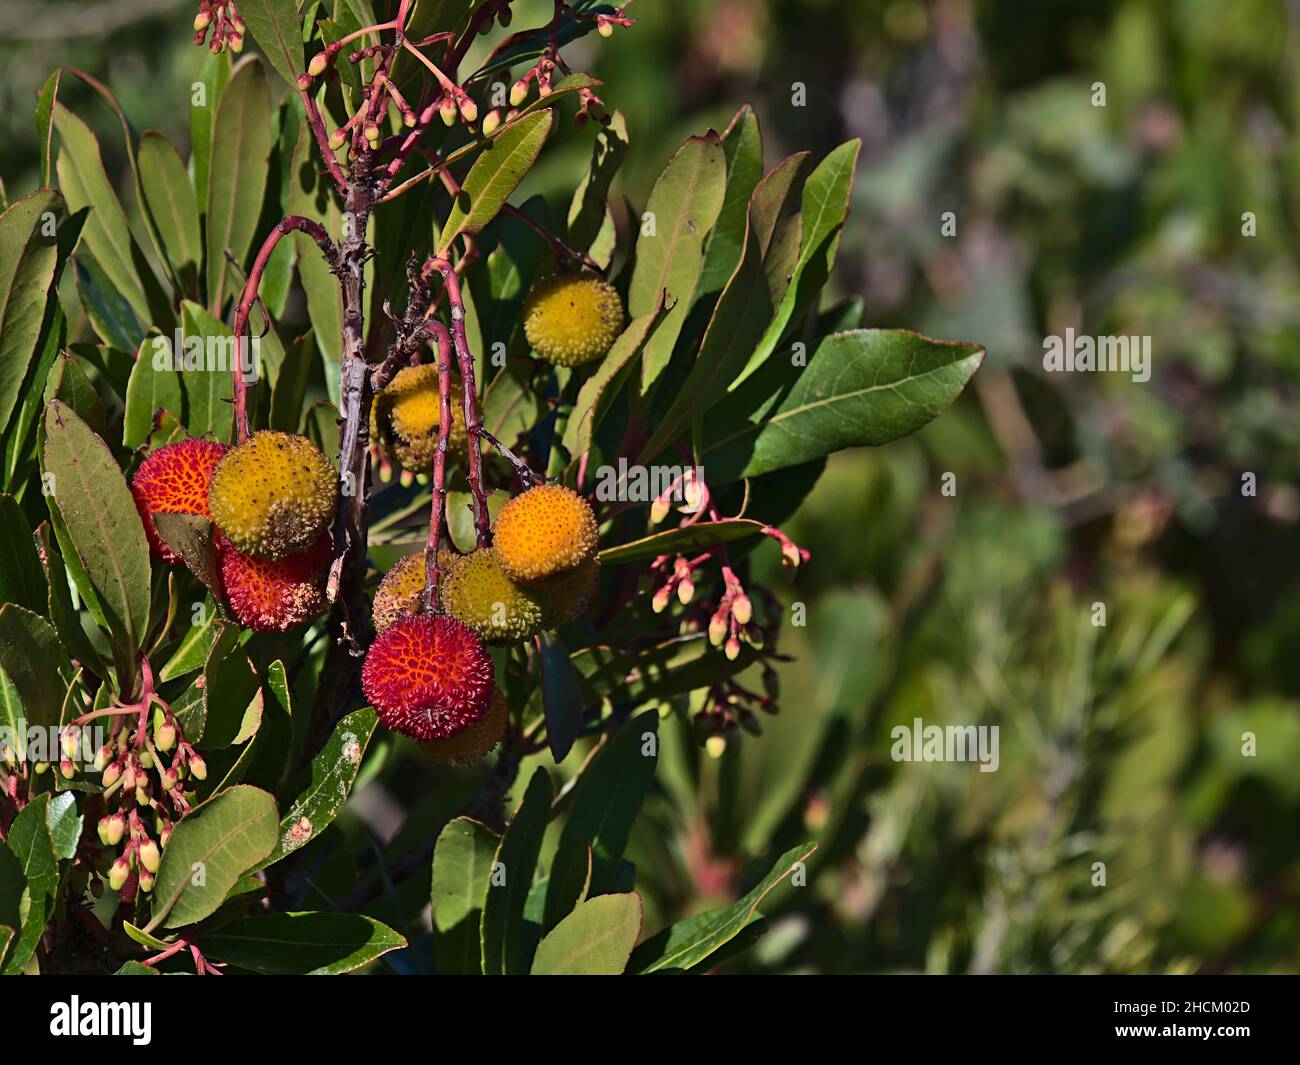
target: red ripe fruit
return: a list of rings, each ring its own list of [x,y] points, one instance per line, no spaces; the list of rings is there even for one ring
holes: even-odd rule
[[[321,613],[325,605],[325,577],[331,557],[331,536],[326,532],[308,551],[275,561],[262,560],[241,554],[222,536],[217,537],[217,550],[223,588],[231,611],[240,624],[257,632],[284,632],[299,627]]]
[[[159,538],[152,514],[156,512],[198,515],[209,518],[208,489],[214,469],[227,450],[225,445],[212,441],[200,439],[190,439],[156,449],[143,461],[132,479],[131,490],[142,520],[151,554],[169,565],[179,564],[182,560]]]
[[[487,710],[494,684],[494,662],[477,635],[465,624],[448,616],[420,614],[399,619],[376,638],[367,655],[362,669],[362,688],[384,725],[419,740],[446,740],[479,721]]]

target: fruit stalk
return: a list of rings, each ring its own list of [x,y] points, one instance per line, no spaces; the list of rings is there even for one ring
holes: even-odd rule
[[[440,275],[449,303],[453,343],[461,376],[463,403],[467,434],[469,477],[478,547],[483,548],[491,545],[490,517],[483,480],[481,447],[482,419],[478,403],[473,358],[469,350],[465,326],[465,313],[458,275],[450,262],[446,258],[430,257],[420,271],[421,281],[427,281],[435,273]]]
[[[232,367],[233,381],[233,415],[235,443],[243,443],[250,434],[247,405],[248,380],[243,371],[242,348],[244,335],[253,304],[257,301],[260,282],[271,255],[280,241],[290,232],[301,230],[313,237],[333,271],[338,269],[338,250],[323,227],[315,221],[299,216],[288,216],[277,223],[261,246],[247,277],[237,308],[233,329],[238,354]]]
[[[439,577],[438,553],[445,520],[445,489],[446,455],[452,420],[451,405],[451,339],[445,327],[431,319],[430,327],[437,344],[438,354],[437,359],[440,405],[437,448],[435,453],[428,539],[425,560],[425,583],[422,597],[423,609],[427,612],[433,611]]]

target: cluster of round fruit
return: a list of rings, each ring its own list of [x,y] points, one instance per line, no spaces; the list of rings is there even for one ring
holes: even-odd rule
[[[511,499],[496,517],[493,544],[462,556],[447,550],[439,552],[436,613],[422,613],[427,559],[424,551],[405,556],[392,567],[381,582],[374,598],[373,619],[378,635],[368,653],[362,672],[363,691],[385,725],[423,742],[428,754],[448,762],[472,761],[493,749],[505,729],[506,703],[495,683],[494,661],[484,644],[502,645],[525,642],[540,632],[572,622],[583,614],[595,596],[599,581],[596,519],[588,503],[574,491],[559,485],[538,485]]]
[[[334,466],[309,439],[289,433],[266,430],[255,433],[233,449],[213,441],[192,439],[158,448],[139,466],[131,486],[153,556],[173,565],[183,561],[158,533],[154,513],[195,515],[210,519],[216,527],[214,542],[222,590],[233,616],[245,627],[262,632],[284,632],[302,625],[321,612],[325,604],[325,578],[331,555],[330,527],[336,506]]]

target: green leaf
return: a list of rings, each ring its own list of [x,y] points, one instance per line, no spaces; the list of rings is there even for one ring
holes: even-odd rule
[[[433,859],[431,892],[433,927],[436,934],[435,946],[440,971],[451,974],[481,974],[481,917],[488,888],[489,876],[500,839],[485,826],[467,817],[457,817],[449,822],[438,836]]]
[[[163,975],[154,968],[133,960],[128,960],[121,965],[112,975],[129,975],[138,976],[142,975],[155,976]]]
[[[583,708],[578,678],[562,639],[555,632],[543,632],[540,638],[540,662],[543,703],[547,726],[547,740],[553,758],[558,766],[570,752],[581,725]]]
[[[570,455],[575,457],[590,449],[591,443],[626,379],[634,373],[638,358],[644,350],[646,344],[663,318],[664,310],[662,290],[659,300],[651,311],[632,320],[615,341],[595,372],[584,381],[563,434],[563,446]]]
[[[154,131],[147,131],[141,138],[138,151],[141,187],[143,198],[158,230],[162,247],[178,275],[196,283],[198,269],[203,259],[198,207],[188,174],[176,149],[166,137]]]
[[[653,699],[663,700],[702,688],[744,671],[756,660],[757,654],[748,644],[742,643],[740,654],[734,661],[726,659],[719,649],[712,647],[704,634],[671,639],[653,647],[629,651],[598,644],[583,649],[572,656],[580,675],[585,699],[588,704],[607,696],[615,696],[635,704]]]
[[[646,348],[642,366],[642,393],[647,391],[667,365],[692,303],[703,266],[703,242],[715,223],[723,203],[726,180],[726,158],[718,133],[711,131],[703,137],[691,137],[673,157],[655,183],[646,207],[646,214],[653,217],[654,233],[647,232],[644,224],[636,245],[636,262],[628,294],[628,314],[634,318],[651,312],[666,289],[671,310]]]
[[[598,557],[603,564],[613,564],[637,561],[667,553],[690,552],[719,543],[731,542],[761,532],[764,523],[751,519],[733,518],[710,522],[699,522],[690,526],[669,529],[623,544],[601,550]]]
[[[305,335],[289,346],[273,387],[268,423],[269,428],[295,433],[299,430],[306,401],[306,392],[317,357],[316,345],[314,332],[309,329]]]
[[[640,895],[632,893],[604,895],[587,900],[560,922],[538,945],[531,971],[531,975],[618,975],[623,973],[641,930],[643,908]]]
[[[802,193],[800,252],[775,316],[744,369],[730,386],[732,392],[768,359],[790,326],[798,322],[814,302],[817,294],[827,278],[838,247],[840,232],[847,215],[861,140],[855,139],[833,149],[809,176]]]
[[[577,251],[591,252],[607,224],[609,187],[627,151],[629,141],[625,118],[620,112],[614,112],[610,124],[598,131],[593,143],[591,160],[587,171],[574,193],[568,212],[568,245]]]
[[[496,852],[493,865],[504,879],[498,884],[496,876],[490,877],[482,919],[482,970],[485,975],[522,974],[528,971],[536,939],[536,927],[525,921],[524,908],[532,884],[552,801],[552,785],[546,769],[539,767],[534,772],[521,803]]]
[[[645,753],[646,738],[657,733],[658,714],[653,710],[637,716],[603,746],[577,780],[570,812],[563,828],[550,871],[542,929],[552,930],[580,899],[586,887],[588,895],[597,895],[613,889],[631,828],[652,785],[657,764],[657,743],[650,754]]]
[[[153,517],[158,536],[185,564],[190,570],[214,596],[223,595],[223,591],[215,546],[215,527],[210,520],[200,515],[154,512]]]
[[[747,103],[736,114],[722,135],[722,143],[727,163],[727,179],[724,201],[705,253],[705,261],[699,285],[700,293],[710,293],[720,291],[738,264],[748,227],[747,214],[751,197],[763,173],[763,145],[759,121],[751,106]]]
[[[88,206],[92,209],[82,232],[82,244],[91,254],[116,293],[122,297],[140,322],[152,323],[153,318],[139,268],[149,269],[143,253],[132,235],[125,212],[105,172],[97,140],[86,123],[56,102],[53,119],[62,139],[56,165],[59,186],[72,213]]]
[[[768,875],[736,904],[688,918],[669,927],[642,943],[632,954],[629,971],[637,973],[681,973],[692,969],[728,943],[758,918],[757,911],[763,900],[777,885],[816,850],[816,844],[808,843],[793,848],[781,857]]]
[[[5,974],[15,974],[21,972],[33,955],[45,930],[50,901],[56,895],[59,881],[59,868],[47,822],[51,796],[43,793],[23,808],[13,822],[6,841],[9,848],[18,859],[28,886],[27,914],[4,967]],[[58,798],[72,799],[70,792]]]
[[[74,857],[82,831],[83,819],[77,807],[74,795],[68,791],[51,797],[45,812],[46,827],[56,859],[61,860],[69,860]]]
[[[277,831],[277,809],[272,795],[247,785],[238,785],[195,808],[177,823],[163,852],[155,886],[153,917],[145,930],[151,932],[159,926],[174,928],[198,922],[217,910],[239,878],[257,866],[275,847]]]
[[[106,413],[103,402],[76,356],[61,355],[51,367],[45,386],[44,396],[46,403],[55,398],[61,401],[96,434],[102,437],[105,431]]]
[[[504,127],[491,140],[475,161],[464,181],[442,231],[437,254],[444,256],[460,234],[476,235],[496,216],[535,161],[551,128],[552,112],[548,109],[524,117]]]
[[[313,759],[311,766],[311,782],[279,823],[278,838],[273,850],[257,865],[258,869],[265,868],[306,844],[329,825],[347,800],[377,723],[377,717],[371,708],[363,708],[341,719],[327,743]]]
[[[233,428],[232,406],[233,388],[232,361],[236,356],[237,349],[231,328],[197,303],[183,301],[182,306],[184,350],[174,356],[178,369],[183,368],[181,376],[187,409],[185,425],[191,436],[211,435],[220,442],[231,443]]]
[[[22,511],[12,496],[0,493],[0,604],[14,603],[36,613],[45,613],[47,609],[47,587],[34,540]]]
[[[209,597],[204,600],[200,623],[190,625],[172,655],[159,672],[159,681],[166,682],[202,668],[211,650],[212,645],[220,628],[220,623],[214,600]]]
[[[150,561],[143,526],[123,474],[107,445],[65,405],[56,399],[49,404],[46,415],[45,469],[53,479],[53,496],[69,536],[101,606],[119,654],[132,660],[141,648],[148,624],[150,601]]]
[[[206,197],[207,279],[208,310],[221,316],[225,301],[235,285],[227,289],[233,275],[227,260],[227,250],[238,264],[243,265],[251,248],[266,187],[273,137],[270,119],[270,97],[266,72],[255,56],[238,66],[218,101],[213,129],[213,145],[221,147],[211,157]]]
[[[190,98],[189,121],[191,141],[190,169],[193,177],[193,186],[203,194],[196,198],[199,211],[204,211],[209,178],[213,123],[216,106],[231,76],[230,51],[224,50],[218,54],[206,53],[200,73],[191,91]]]
[[[0,962],[4,961],[6,950],[22,923],[22,900],[27,887],[20,860],[6,845],[0,843]]]
[[[47,585],[47,606],[43,611],[53,624],[59,638],[68,655],[100,677],[105,677],[106,673],[100,654],[88,638],[83,627],[81,613],[73,606],[69,584],[69,573],[50,523],[42,523],[35,534],[39,541],[42,569]]]
[[[59,725],[62,706],[73,676],[73,671],[61,647],[55,630],[44,618],[12,604],[0,607],[0,666],[9,677],[20,698],[29,726],[49,727]]]
[[[3,658],[0,658],[0,732],[6,740],[10,740],[20,761],[26,761],[27,719],[19,691],[7,674],[3,665]]]
[[[62,196],[54,189],[39,189],[15,203],[0,215],[0,425],[7,425],[20,395],[24,380],[38,347],[46,317],[46,303],[56,271],[59,252],[55,222],[63,210]]]
[[[228,922],[215,931],[201,934],[197,937],[206,957],[260,973],[278,975],[337,975],[349,973],[370,963],[387,953],[408,946],[405,938],[375,919],[359,914],[316,912],[291,912],[247,917]]]
[[[39,95],[35,115],[36,125],[40,142],[40,186],[47,186],[51,185],[54,169],[53,152],[54,106],[62,73],[61,69],[56,69],[47,80]]]
[[[291,88],[296,88],[297,77],[305,71],[302,37],[303,29],[294,0],[241,0],[239,11],[249,30],[272,66],[289,84]]]
[[[809,461],[849,446],[879,446],[916,431],[952,404],[981,364],[985,351],[976,344],[938,341],[904,330],[859,330],[824,337],[804,368],[788,368],[778,359],[726,403],[729,410],[752,412],[746,418],[719,416],[707,420],[701,457],[711,484],[719,485],[740,477],[750,477]]]
[[[299,278],[306,297],[308,313],[321,357],[330,400],[338,402],[338,379],[342,356],[341,340],[342,314],[338,283],[312,237],[296,230],[291,238],[296,243]],[[289,212],[320,222],[331,235],[341,233],[342,218],[331,184],[316,161],[314,139],[305,121],[299,131],[290,171]]]
[[[153,332],[140,347],[128,379],[123,420],[123,446],[132,449],[143,445],[153,430],[155,414],[160,411],[168,411],[179,423],[184,415],[181,376],[174,367],[171,350],[171,340]]]

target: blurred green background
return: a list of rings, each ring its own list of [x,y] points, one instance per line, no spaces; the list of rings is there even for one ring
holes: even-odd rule
[[[1038,0],[1034,3],[900,0],[637,0],[635,29],[579,42],[574,64],[605,78],[604,101],[625,113],[634,144],[615,191],[640,204],[663,162],[688,134],[723,125],[744,101],[761,116],[769,166],[797,149],[819,156],[850,136],[865,142],[832,295],[862,301],[865,322],[987,344],[989,358],[958,406],[919,435],[880,451],[836,454],[787,531],[813,555],[790,582],[770,546],[754,555],[754,573],[806,608],[806,624],[785,631],[782,712],[713,761],[689,743],[686,728],[666,729],[660,789],[631,841],[649,927],[739,896],[780,854],[806,837],[820,842],[803,885],[768,899],[770,934],[725,968],[750,972],[957,971],[1296,971],[1300,958],[1300,605],[1296,565],[1300,281],[1296,270],[1300,11],[1280,0]],[[109,83],[134,123],[187,143],[188,89],[204,53],[188,44],[193,4],[163,1],[0,3],[0,151],[10,198],[35,185],[34,95],[56,64],[75,64]],[[1152,378],[1143,384],[1120,374],[1044,374],[1041,339],[1070,327],[1078,333],[1151,336]],[[1000,725],[1001,767],[891,761],[890,727],[913,721]],[[589,137],[568,133],[548,153],[526,189],[565,203],[589,152]],[[357,797],[356,833],[396,826],[381,778]],[[115,121],[78,81],[64,79],[64,101],[106,131]],[[520,4],[520,25],[543,21],[548,3]],[[108,164],[121,168],[120,137],[103,137]],[[956,236],[941,233],[943,212],[955,213]]]

